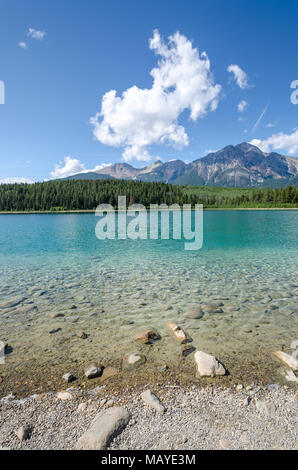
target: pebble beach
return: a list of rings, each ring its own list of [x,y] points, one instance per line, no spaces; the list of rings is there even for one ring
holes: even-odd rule
[[[244,387],[240,384],[233,388],[224,388],[210,384],[206,387],[194,386],[184,389],[178,386],[167,385],[112,392],[104,385],[85,391],[72,387],[61,393],[56,392],[32,396],[26,399],[18,400],[8,397],[0,401],[0,445],[2,449],[58,449],[78,449],[83,435],[87,446],[86,439],[90,439],[90,429],[95,420],[109,426],[109,417],[107,413],[112,410],[124,412],[127,419],[120,429],[108,438],[102,436],[103,424],[100,433],[105,443],[99,447],[114,450],[131,449],[181,450],[230,449],[298,449],[298,441],[297,418],[298,414],[297,395],[294,390],[284,388],[276,384],[262,387],[253,385]],[[154,401],[144,400],[143,393],[150,388]]]

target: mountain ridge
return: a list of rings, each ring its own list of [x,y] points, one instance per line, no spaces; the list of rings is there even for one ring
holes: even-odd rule
[[[265,153],[257,147],[246,142],[234,146],[229,145],[215,152],[211,152],[205,156],[188,163],[178,159],[165,162],[157,161],[143,168],[136,168],[126,162],[112,164],[92,173],[92,179],[110,178],[135,180],[153,182],[163,182],[181,185],[204,186],[251,187],[261,187],[268,186],[272,187],[285,186],[291,184],[295,186],[298,184],[298,158],[285,156],[275,152]],[[86,173],[79,173],[63,179],[86,179]]]

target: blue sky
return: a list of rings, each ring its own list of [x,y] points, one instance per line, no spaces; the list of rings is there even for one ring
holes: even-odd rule
[[[298,155],[297,106],[291,102],[291,82],[298,79],[297,19],[298,5],[295,1],[264,1],[229,0],[201,1],[89,0],[0,0],[0,79],[5,85],[5,104],[0,106],[0,180],[17,177],[37,181],[122,160],[141,167],[158,157],[165,161],[177,158],[190,161],[203,156],[207,151],[246,141],[253,141],[266,151],[274,150],[284,154]],[[104,114],[89,122],[101,109],[103,95],[115,89],[117,98],[109,96]],[[158,72],[154,86],[150,71],[155,68]],[[178,32],[176,42],[168,43],[168,37]],[[134,86],[132,90],[123,98],[122,93]],[[201,55],[205,50],[211,64]],[[163,66],[157,66],[163,55]],[[170,76],[169,88],[164,88]],[[150,49],[149,38],[154,38]],[[155,98],[157,107],[152,111]],[[170,74],[165,76],[169,66]]]

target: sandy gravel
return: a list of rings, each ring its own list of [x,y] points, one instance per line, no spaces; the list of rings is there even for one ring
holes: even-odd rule
[[[88,392],[70,388],[71,398],[67,400],[58,399],[56,393],[30,397],[24,400],[4,399],[0,401],[0,447],[14,449],[73,449],[78,439],[88,428],[93,418],[102,410],[110,406],[125,406],[131,414],[130,422],[123,432],[110,443],[109,449],[281,449],[298,449],[297,415],[298,417],[297,394],[294,389],[285,389],[275,385],[265,387],[248,387],[250,390],[223,389],[213,386],[202,388],[194,387],[184,390],[178,387],[164,386],[150,389],[159,397],[166,408],[166,412],[160,415],[150,408],[140,399],[140,394],[144,389],[123,392],[113,397],[104,385]],[[30,438],[21,442],[15,434],[19,427],[28,425],[32,428]]]

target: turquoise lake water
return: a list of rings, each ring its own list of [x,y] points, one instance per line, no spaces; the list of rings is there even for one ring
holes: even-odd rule
[[[6,356],[6,365],[0,365],[1,371],[26,377],[34,370],[36,379],[29,378],[35,387],[47,371],[48,386],[57,372],[79,371],[87,360],[94,360],[118,366],[124,354],[130,351],[138,351],[146,354],[147,362],[138,376],[144,377],[146,369],[157,376],[166,366],[174,373],[184,373],[191,378],[194,374],[193,356],[182,357],[181,352],[165,328],[165,321],[174,321],[186,330],[193,339],[194,347],[216,355],[237,379],[277,381],[281,376],[281,366],[272,357],[272,350],[283,349],[289,351],[291,342],[297,339],[298,249],[297,245],[298,211],[204,211],[204,225],[203,248],[197,251],[184,251],[184,240],[97,240],[94,229],[99,219],[92,214],[56,214],[0,215],[0,339],[12,345],[12,352]],[[153,326],[160,332],[162,340],[151,346],[140,346],[133,342],[133,335],[146,326]],[[190,308],[215,304],[201,319],[190,319],[183,316]],[[86,340],[79,339],[76,334],[83,331],[89,336]],[[162,379],[168,380],[166,371],[161,373]]]

